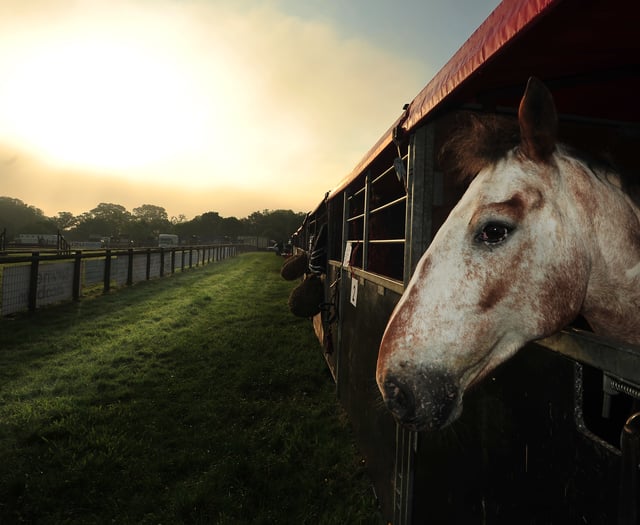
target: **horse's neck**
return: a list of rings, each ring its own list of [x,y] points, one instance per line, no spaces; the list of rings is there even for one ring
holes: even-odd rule
[[[634,344],[640,345],[640,208],[627,196],[616,190],[609,194],[602,193],[599,197],[598,209],[594,209],[591,213],[600,213],[605,220],[592,222],[596,225],[594,251],[592,255],[592,273],[582,314],[589,322],[596,333]]]

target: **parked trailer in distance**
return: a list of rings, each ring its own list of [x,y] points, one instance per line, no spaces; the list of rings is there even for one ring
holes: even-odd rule
[[[58,234],[18,234],[14,240],[14,244],[18,245],[39,246],[56,246],[58,242]]]
[[[172,234],[159,234],[158,239],[158,247],[177,247],[179,244],[179,239],[178,235]]]

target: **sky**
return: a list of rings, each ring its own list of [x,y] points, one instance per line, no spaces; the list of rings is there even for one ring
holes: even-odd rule
[[[0,0],[0,196],[15,197],[53,217],[64,210],[78,216],[103,202],[119,204],[130,210],[147,203],[165,208],[170,216],[191,218],[209,211],[240,218],[260,210],[290,209],[305,212],[315,209],[325,194],[345,178],[401,113],[403,104],[411,101],[500,2],[491,0],[194,0]]]

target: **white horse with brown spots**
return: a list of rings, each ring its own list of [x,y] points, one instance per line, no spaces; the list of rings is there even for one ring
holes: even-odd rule
[[[640,208],[618,174],[602,166],[596,167],[556,142],[557,116],[552,96],[540,80],[530,79],[519,109],[514,143],[497,158],[488,144],[474,148],[468,144],[461,151],[458,163],[471,156],[475,177],[421,259],[389,322],[381,342],[377,366],[377,381],[386,405],[398,420],[413,430],[439,430],[461,415],[464,393],[528,342],[556,333],[581,313],[596,333],[640,345]]]

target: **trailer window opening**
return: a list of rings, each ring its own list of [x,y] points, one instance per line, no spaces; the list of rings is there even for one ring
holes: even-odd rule
[[[349,266],[402,282],[404,269],[404,251],[406,231],[406,206],[407,200],[404,182],[399,180],[392,162],[393,157],[387,156],[383,162],[379,162],[354,180],[344,191],[345,204],[344,224],[344,243],[353,243]],[[333,243],[332,259],[338,260],[338,243]],[[338,210],[335,205],[332,217],[338,217]],[[406,153],[402,160],[406,167],[408,155]],[[334,227],[334,234],[338,230]]]

